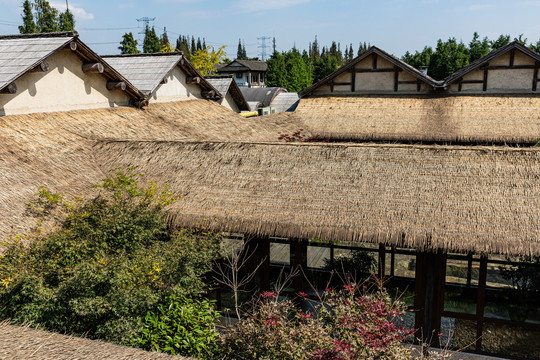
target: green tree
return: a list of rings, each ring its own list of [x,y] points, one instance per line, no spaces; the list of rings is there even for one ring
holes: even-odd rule
[[[490,46],[489,41],[487,37],[480,41],[479,35],[476,31],[473,35],[473,38],[469,44],[469,50],[470,58],[469,62],[472,62],[486,55],[490,52]]]
[[[75,28],[75,22],[74,17],[72,12],[71,12],[68,7],[65,12],[59,14],[58,21],[58,27],[59,31],[73,31]]]
[[[160,44],[161,46],[160,51],[163,52],[172,52],[175,50],[171,44],[170,43],[167,33],[166,28],[164,28],[164,31],[160,39]]]
[[[458,43],[454,37],[445,42],[439,39],[435,52],[431,55],[429,68],[428,71],[430,75],[437,80],[441,80],[453,73],[469,64],[469,49],[461,42]]]
[[[313,68],[313,80],[317,81],[322,79],[339,68],[338,59],[329,55],[325,50],[321,55],[320,59],[314,63]]]
[[[416,51],[413,55],[407,51],[402,58],[403,61],[416,68],[419,69],[423,67],[429,67],[431,58],[432,54],[433,56],[433,51],[431,47],[426,46],[421,52]]]
[[[200,37],[197,40],[196,48],[197,52],[199,50],[203,50],[203,49]]]
[[[161,45],[160,40],[157,35],[153,26],[151,30],[147,24],[145,31],[145,35],[143,43],[143,52],[146,53],[159,53],[161,50]]]
[[[67,203],[62,196],[41,188],[36,200],[29,204],[28,212],[40,218],[53,220],[52,230],[46,234],[36,233],[26,241],[12,241],[2,249],[0,263],[0,319],[10,319],[18,323],[32,322],[50,330],[73,334],[82,334],[115,342],[126,342],[137,331],[140,318],[169,296],[199,296],[206,286],[202,278],[210,271],[218,249],[218,238],[196,229],[175,231],[167,224],[165,208],[175,201],[175,196],[165,189],[161,190],[153,183],[144,181],[141,175],[131,171],[114,170],[97,188],[100,193],[95,197]]]
[[[22,12],[23,25],[19,27],[19,33],[24,34],[34,33],[38,30],[34,21],[34,17],[32,13],[32,6],[29,0],[25,0],[23,3],[23,14]]]
[[[122,37],[123,38],[118,48],[121,52],[121,54],[136,54],[140,52],[137,48],[138,42],[134,38],[133,34],[130,31],[129,33],[125,33]]]
[[[538,53],[540,53],[540,40],[539,40],[535,43],[531,43],[529,46],[530,49]]]
[[[238,47],[237,50],[237,54],[236,58],[240,60],[245,60],[244,55],[244,47],[242,45],[241,39],[239,39]]]
[[[38,32],[42,33],[57,32],[59,28],[58,10],[51,6],[49,2],[45,0],[35,0],[33,6],[36,12],[36,23]]]
[[[496,40],[492,41],[490,41],[490,45],[491,51],[493,51],[510,44],[511,40],[511,39],[510,35],[506,35],[502,34]]]
[[[267,61],[266,85],[270,87],[282,87],[286,84],[287,68],[286,70],[285,58],[283,54],[276,51],[272,55]]]

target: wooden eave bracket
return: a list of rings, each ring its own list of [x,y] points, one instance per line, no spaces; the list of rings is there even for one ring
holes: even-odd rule
[[[16,94],[18,89],[17,90],[17,85],[13,82],[9,84],[6,87],[0,91],[1,94]]]
[[[30,71],[31,72],[47,72],[50,70],[50,66],[48,62],[45,60],[43,60]]]
[[[124,91],[125,91],[127,87],[125,82],[121,81],[107,81],[107,82],[106,86],[108,90],[113,90],[118,89]]]

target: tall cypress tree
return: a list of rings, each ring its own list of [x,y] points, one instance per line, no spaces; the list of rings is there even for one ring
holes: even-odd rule
[[[191,39],[191,41],[190,54],[192,54],[197,50],[194,36],[192,36]]]
[[[61,13],[60,14],[58,20],[58,27],[60,31],[73,31],[75,27],[75,22],[74,17],[72,12],[71,12],[68,7],[65,12]]]
[[[58,10],[51,6],[49,2],[45,0],[35,0],[33,7],[36,11],[36,23],[38,32],[43,33],[55,32],[59,30],[58,27]]]
[[[120,41],[120,45],[118,48],[121,52],[121,54],[136,54],[140,52],[137,48],[137,40],[135,40],[133,35],[130,31],[130,33],[125,33],[121,42]]]
[[[197,41],[196,50],[202,50],[202,45],[200,37],[199,37]]]
[[[160,40],[157,35],[153,26],[151,30],[147,24],[145,31],[145,35],[143,43],[143,52],[146,53],[157,53],[161,51],[161,45]]]
[[[37,29],[32,12],[32,5],[31,5],[29,0],[25,0],[23,3],[23,14],[22,12],[23,25],[18,27],[21,34],[25,34],[34,33],[38,30]]]
[[[237,54],[236,58],[242,60],[243,60],[243,49],[241,41],[241,39],[239,39],[238,47],[237,50]]]
[[[245,48],[245,43],[243,43],[242,48],[242,57],[245,61],[246,60],[248,59],[247,55],[246,46]]]

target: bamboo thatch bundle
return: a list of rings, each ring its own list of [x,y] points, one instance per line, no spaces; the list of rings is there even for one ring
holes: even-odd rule
[[[293,133],[297,127],[292,121],[246,119],[214,102],[203,100],[192,100],[180,102],[153,104],[146,110],[131,108],[117,108],[44,114],[35,114],[0,117],[0,190],[0,239],[17,234],[26,233],[34,223],[33,219],[23,216],[26,205],[41,185],[49,186],[53,191],[79,193],[101,180],[109,169],[101,167],[94,157],[92,146],[97,141],[105,139],[163,141],[189,140],[248,141],[275,141],[281,133]]]
[[[513,95],[468,95],[434,97],[417,95],[376,95],[332,97],[313,97],[302,99],[293,117],[316,136],[337,140],[376,141],[416,141],[478,143],[535,143],[540,137],[540,97],[535,95]]]
[[[201,226],[218,230],[231,230],[263,235],[299,238],[318,238],[341,241],[374,242],[421,249],[444,249],[449,251],[504,254],[509,255],[540,255],[540,206],[537,200],[540,196],[540,148],[520,149],[497,147],[317,144],[279,144],[188,142],[147,142],[105,141],[95,144],[95,157],[102,170],[117,166],[137,166],[148,175],[172,186],[172,190],[183,195],[182,199],[171,208],[171,219],[179,226]]]
[[[135,359],[140,360],[180,360],[189,358],[144,351],[124,346],[116,345],[104,342],[46,332],[26,327],[13,326],[5,324],[0,324],[0,359],[19,360],[25,360],[29,359],[40,360],[129,360]]]

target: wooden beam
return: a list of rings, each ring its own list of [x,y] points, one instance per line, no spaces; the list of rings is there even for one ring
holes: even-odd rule
[[[126,90],[126,83],[122,81],[107,81],[106,88],[109,90],[119,89],[123,91]]]
[[[486,67],[485,69],[484,67],[483,84],[483,91],[487,91],[488,74],[488,68]]]
[[[509,66],[512,67],[514,66],[515,50],[516,49],[512,49],[510,53],[510,57]]]
[[[399,73],[397,65],[395,68],[394,79],[394,92],[397,92],[399,87]]]
[[[17,88],[16,84],[12,82],[13,83],[8,84],[5,88],[0,91],[1,94],[14,94],[17,92]]]
[[[535,65],[516,65],[512,66],[498,65],[494,65],[492,66],[488,66],[486,67],[490,70],[506,70],[525,69],[534,69]]]
[[[195,77],[187,77],[186,79],[186,83],[189,84],[200,84],[201,80],[201,78],[197,76]]]
[[[536,91],[537,90],[538,76],[538,67],[536,66],[534,70],[533,77],[533,82],[532,91]]]
[[[484,82],[484,80],[462,80],[461,83],[466,84],[483,84]]]
[[[377,69],[377,61],[378,55],[375,53],[373,53],[372,56],[372,67],[373,69]]]
[[[355,70],[357,73],[361,73],[378,72],[393,72],[396,70],[393,68],[382,68],[380,69],[357,69]]]
[[[418,80],[411,80],[409,81],[400,81],[397,83],[402,84],[417,84],[418,82]]]
[[[211,98],[216,96],[216,94],[214,90],[208,90],[207,91],[203,91],[202,90],[201,95],[206,98]]]
[[[351,70],[351,92],[355,92],[356,73],[355,68],[354,70],[354,66]]]
[[[47,72],[50,70],[50,66],[48,62],[46,60],[42,60],[37,66],[33,68],[30,72]]]
[[[351,82],[333,82],[333,85],[338,86],[352,85],[351,84]]]
[[[77,49],[77,43],[72,41],[73,42],[70,42],[69,46],[72,51],[76,51]]]
[[[82,65],[82,69],[84,73],[100,73],[100,74],[104,72],[104,67],[102,63],[85,63]]]

